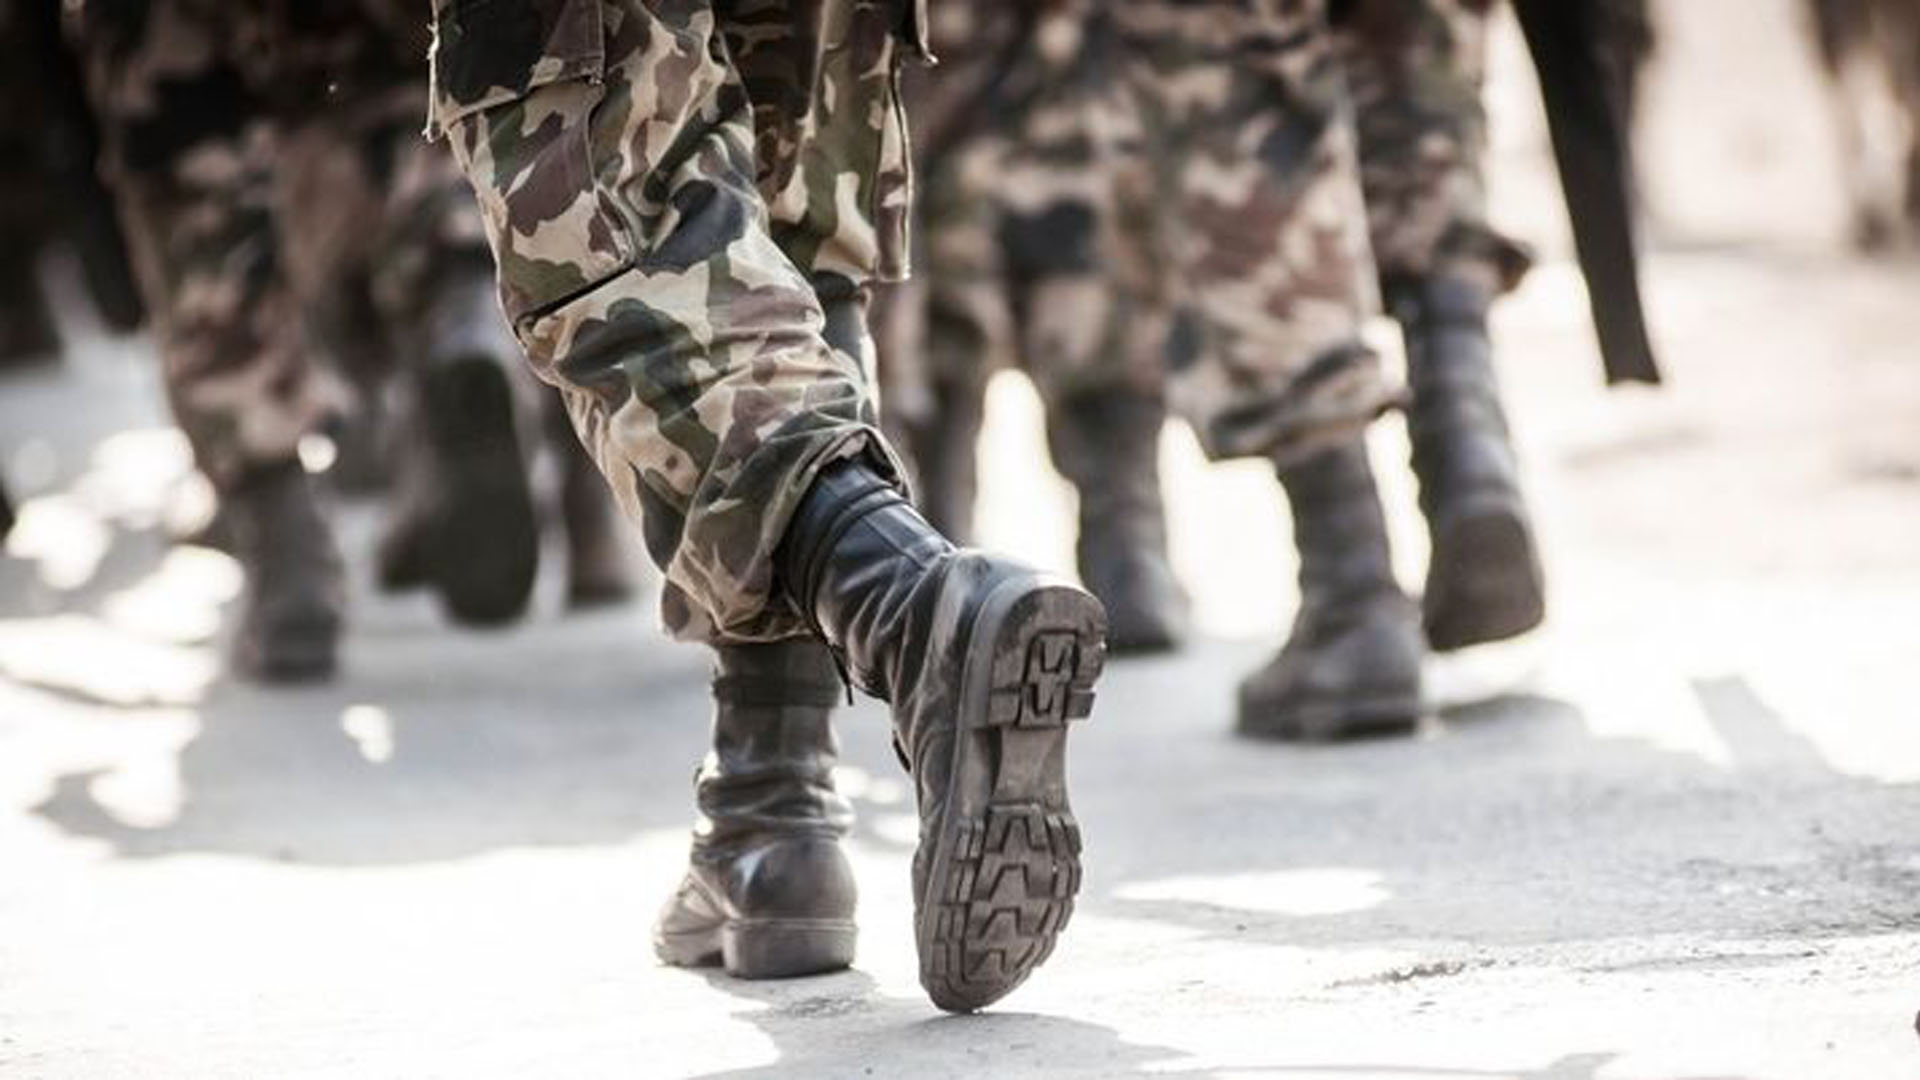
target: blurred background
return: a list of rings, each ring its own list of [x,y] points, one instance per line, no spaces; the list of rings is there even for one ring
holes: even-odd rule
[[[222,622],[241,585],[231,558],[189,539],[211,519],[211,500],[167,414],[148,342],[101,324],[70,251],[38,259],[62,346],[0,373],[0,467],[16,512],[0,578],[0,1075],[508,1074],[1033,1075],[1696,1077],[1894,1076],[1912,1072],[1920,939],[1920,715],[1911,684],[1920,641],[1920,246],[1868,196],[1905,172],[1920,121],[1862,52],[1836,79],[1822,63],[1805,0],[1659,0],[1634,140],[1645,214],[1643,284],[1666,386],[1605,389],[1531,67],[1511,17],[1498,19],[1491,63],[1493,221],[1539,249],[1540,265],[1495,311],[1496,351],[1548,571],[1550,622],[1528,638],[1433,661],[1430,715],[1415,739],[1325,748],[1249,744],[1231,737],[1233,681],[1274,649],[1295,599],[1293,543],[1269,465],[1207,465],[1189,433],[1172,427],[1162,445],[1173,561],[1193,597],[1197,640],[1174,656],[1116,664],[1073,767],[1089,844],[1087,894],[1058,958],[1000,1014],[971,1023],[928,1021],[904,943],[913,816],[876,708],[863,704],[843,724],[865,909],[858,971],[794,984],[743,986],[655,968],[644,930],[684,862],[688,774],[704,749],[705,659],[654,631],[652,580],[633,545],[634,597],[571,614],[559,573],[543,576],[527,620],[481,633],[453,629],[429,597],[375,589],[378,501],[337,495],[352,589],[340,680],[322,686],[267,690],[222,676]],[[980,542],[1071,573],[1074,496],[1046,462],[1039,400],[1020,374],[991,383],[981,462]],[[1418,582],[1427,544],[1406,470],[1381,470],[1401,578]],[[1376,461],[1406,460],[1405,425],[1389,418],[1371,436]],[[1893,67],[1919,67],[1920,39],[1880,38]],[[536,484],[552,500],[566,466],[546,461]],[[1398,337],[1382,322],[1375,343],[1398,364]]]

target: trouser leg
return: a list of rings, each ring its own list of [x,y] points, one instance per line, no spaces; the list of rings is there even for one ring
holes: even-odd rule
[[[1494,297],[1515,285],[1531,261],[1525,249],[1488,226],[1482,165],[1487,126],[1481,98],[1487,30],[1485,8],[1467,0],[1353,0],[1340,27],[1341,46],[1355,91],[1369,227],[1390,311],[1403,326],[1410,388],[1409,431],[1432,545],[1424,601],[1426,633],[1435,648],[1452,649],[1512,636],[1538,625],[1544,614],[1542,575],[1493,362],[1487,312]]]
[[[676,636],[715,641],[777,640],[803,631],[805,621],[777,596],[770,557],[800,496],[827,463],[859,455],[890,474],[895,467],[876,430],[863,363],[869,356],[860,313],[868,280],[900,272],[905,143],[892,95],[898,12],[888,5],[821,3],[763,12],[758,28],[733,18],[732,4],[571,3],[528,11],[551,54],[537,65],[461,21],[492,16],[443,6],[438,18],[436,114],[478,195],[496,257],[504,306],[537,373],[569,395],[569,412],[664,574],[663,617]]]
[[[336,402],[305,349],[297,306],[286,279],[274,216],[272,169],[278,129],[231,62],[233,24],[228,15],[179,3],[155,3],[130,18],[126,9],[86,9],[77,16],[92,94],[102,119],[111,175],[155,329],[169,401],[200,465],[230,508],[247,587],[234,656],[242,670],[269,679],[309,678],[331,672],[342,607],[340,561],[297,454],[300,440],[318,429]]]

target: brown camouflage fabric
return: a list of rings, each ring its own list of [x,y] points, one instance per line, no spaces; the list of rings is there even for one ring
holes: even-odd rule
[[[1150,41],[1131,85],[1152,116],[1155,102],[1202,92],[1277,115],[1273,101],[1292,102],[1293,126],[1277,125],[1264,139],[1277,151],[1292,151],[1293,178],[1274,173],[1273,191],[1322,192],[1323,201],[1350,190],[1353,153],[1340,145],[1341,112],[1327,44],[1311,10],[1271,18],[1270,29],[1309,27],[1314,33],[1289,35],[1294,60],[1274,68],[1265,100],[1206,67],[1232,47],[1233,20],[1218,19],[1208,40],[1194,5],[980,4],[941,7],[933,24],[942,66],[907,82],[920,170],[921,277],[881,309],[880,328],[889,423],[909,430],[957,394],[978,394],[989,366],[1023,364],[1049,401],[1086,387],[1149,387],[1162,377],[1160,362],[1172,353],[1183,411],[1203,430],[1269,432],[1277,420],[1314,434],[1359,421],[1385,400],[1365,358],[1353,346],[1351,326],[1367,305],[1353,279],[1365,262],[1335,213],[1287,216],[1265,267],[1247,272],[1246,281],[1298,282],[1298,298],[1279,288],[1241,313],[1256,335],[1278,346],[1217,367],[1203,340],[1222,336],[1199,301],[1167,345],[1163,313],[1184,274],[1155,282],[1155,271],[1186,265],[1169,257],[1184,242],[1191,257],[1206,258],[1215,235],[1176,214],[1182,182],[1199,187],[1209,175],[1177,147],[1183,129],[1169,116],[1160,121],[1159,186],[1142,183],[1142,133],[1136,105],[1099,88],[1115,83],[1110,9],[1123,25],[1195,26],[1190,36]],[[1383,281],[1425,274],[1443,260],[1484,268],[1503,289],[1514,286],[1531,261],[1525,248],[1487,225],[1482,166],[1486,126],[1481,97],[1490,0],[1335,0],[1330,10],[1333,52],[1352,94],[1368,239]],[[1196,223],[1219,222],[1222,257],[1247,219],[1199,204]],[[1235,388],[1286,385],[1294,373],[1305,373],[1298,395],[1266,393],[1263,416]],[[1285,455],[1297,436],[1208,439],[1215,452],[1264,443]],[[1354,364],[1358,382],[1317,387],[1316,355],[1333,371]],[[1146,239],[1121,224],[1172,218],[1172,238]],[[1297,301],[1307,319],[1288,330],[1251,312],[1290,312]],[[1303,252],[1332,260],[1304,275],[1287,266]],[[1189,117],[1230,129],[1230,118],[1194,111]]]
[[[1358,330],[1375,301],[1346,95],[1324,5],[1245,0],[1088,2],[943,5],[934,23],[943,63],[915,90],[926,235],[920,254],[929,278],[884,313],[889,403],[909,425],[946,390],[968,387],[967,371],[1012,359],[1026,366],[1049,401],[1093,387],[1165,391],[1213,455],[1288,458],[1345,438],[1395,400]]]
[[[772,558],[793,510],[822,466],[861,453],[886,472],[899,472],[876,429],[867,376],[872,352],[864,317],[869,284],[904,274],[909,161],[896,85],[902,60],[924,48],[924,13],[910,0],[436,0],[434,128],[443,131],[478,194],[497,261],[503,303],[538,375],[563,391],[576,427],[664,572],[663,622],[678,637],[719,642],[779,639],[804,633],[806,624],[773,581]]]
[[[1482,98],[1488,19],[1494,0],[1334,0],[1334,21],[1341,55],[1355,102],[1361,171],[1372,248],[1384,283],[1426,275],[1443,261],[1488,269],[1497,288],[1512,289],[1532,262],[1526,249],[1489,226],[1482,163],[1488,134]]]
[[[294,3],[205,0],[89,0],[69,5],[70,29],[81,51],[135,265],[154,320],[170,402],[203,470],[221,487],[229,487],[252,468],[289,459],[300,441],[347,405],[348,396],[335,367],[388,364],[435,275],[486,264],[484,234],[462,179],[445,154],[418,138],[418,117],[426,98],[427,24],[411,0],[304,0]]]
[[[1377,305],[1346,90],[1324,3],[1277,0],[1214,0],[1178,3],[1138,0],[1111,6],[1147,132],[1166,229],[1163,248],[1182,315],[1170,344],[1169,398],[1176,411],[1192,420],[1204,448],[1214,457],[1258,456],[1285,462],[1347,438],[1391,405],[1396,396],[1360,335],[1361,322]]]
[[[1126,225],[1153,216],[1136,108],[1120,80],[1111,23],[1093,17],[1097,7],[1088,0],[1039,5],[1007,3],[947,4],[934,9],[932,27],[939,67],[908,71],[903,87],[915,131],[915,278],[882,291],[875,313],[885,424],[926,466],[928,510],[942,526],[967,532],[972,429],[991,370],[1010,364],[1025,368],[1051,410],[1075,395],[1120,389],[1156,399],[1164,392],[1167,307],[1144,231]],[[949,493],[936,479],[950,474],[960,486]],[[1071,475],[1074,463],[1056,462]]]
[[[1154,267],[1150,231],[1128,226],[1151,212],[1150,180],[1135,103],[1115,76],[1119,66],[1110,24],[1085,1],[1038,7],[1012,3],[952,4],[935,9],[933,41],[941,66],[911,73],[906,86],[916,145],[916,279],[925,309],[916,322],[938,328],[918,348],[887,343],[886,379],[905,366],[909,376],[898,397],[911,408],[912,353],[920,352],[935,378],[960,378],[963,372],[1010,362],[1026,367],[1048,402],[1088,389],[1120,386],[1157,396],[1163,383],[1164,286]],[[882,380],[890,409],[897,398],[894,386]]]

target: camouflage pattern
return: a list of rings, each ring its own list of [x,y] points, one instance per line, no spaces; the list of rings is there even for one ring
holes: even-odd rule
[[[881,318],[888,401],[903,427],[936,410],[939,393],[974,393],[987,365],[1022,363],[1050,404],[1087,391],[1167,394],[1216,456],[1289,457],[1345,436],[1380,413],[1394,398],[1358,331],[1375,302],[1349,121],[1338,63],[1321,4],[1127,2],[1107,5],[1063,0],[1045,5],[945,5],[933,24],[943,64],[910,90],[920,146],[923,283],[913,284]]]
[[[348,394],[336,368],[380,364],[406,348],[403,329],[435,275],[485,263],[483,231],[456,169],[418,137],[418,116],[426,96],[426,21],[408,0],[305,0],[301,5],[162,0],[142,4],[89,0],[67,6],[102,129],[107,171],[119,201],[138,275],[154,319],[170,402],[203,470],[223,489],[254,469],[291,459],[300,440],[347,406]]]
[[[678,637],[719,642],[772,640],[804,634],[807,624],[773,581],[772,558],[798,501],[825,464],[860,453],[894,475],[899,471],[877,430],[867,382],[872,349],[864,318],[869,283],[905,273],[909,151],[896,86],[902,60],[923,49],[924,5],[895,0],[437,0],[432,128],[443,132],[477,192],[498,265],[502,302],[537,373],[564,393],[575,426],[664,571],[663,622]]]
[[[1359,333],[1362,322],[1377,306],[1346,90],[1324,3],[1271,0],[1134,1],[1111,6],[1155,167],[1154,190],[1166,227],[1161,249],[1180,315],[1169,343],[1169,400],[1194,425],[1204,448],[1214,457],[1258,456],[1285,462],[1346,439],[1393,404],[1397,397]]]
[[[1089,0],[1059,0],[1042,6],[1010,3],[947,4],[934,9],[931,35],[940,66],[908,71],[902,87],[915,132],[915,278],[881,291],[875,313],[884,425],[911,457],[923,513],[956,540],[970,535],[974,484],[974,454],[987,379],[1000,366],[1019,365],[1031,376],[1051,415],[1077,396],[1121,392],[1152,401],[1164,397],[1167,306],[1143,230],[1125,227],[1153,216],[1136,109],[1120,80],[1111,27]],[[1071,478],[1098,464],[1066,460],[1056,451],[1056,465]]]
[[[1423,276],[1444,260],[1492,269],[1499,287],[1512,288],[1531,262],[1526,249],[1488,226],[1483,164],[1488,125],[1482,100],[1488,19],[1495,0],[1335,0],[1334,24],[1355,105],[1362,178],[1372,249],[1384,282]]]
[[[1120,386],[1158,397],[1163,383],[1164,296],[1142,232],[1125,226],[1150,210],[1137,111],[1116,74],[1117,60],[1109,24],[1089,17],[1094,6],[1084,0],[1039,6],[1007,3],[951,4],[935,9],[932,28],[938,68],[909,72],[904,85],[916,148],[916,280],[888,292],[874,322],[881,338],[882,386],[888,422],[917,420],[933,408],[934,386],[979,387],[990,369],[1009,363],[1025,367],[1048,403],[1085,391]]]

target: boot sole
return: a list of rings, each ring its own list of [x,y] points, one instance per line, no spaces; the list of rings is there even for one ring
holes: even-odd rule
[[[235,655],[235,665],[241,674],[257,682],[272,684],[293,684],[323,681],[332,678],[338,670],[338,648],[341,629],[339,621],[330,619],[313,619],[279,627],[271,642],[240,647]]]
[[[494,625],[514,620],[527,609],[537,573],[539,538],[534,503],[516,430],[513,389],[493,359],[477,358],[449,363],[426,380],[425,422],[449,488],[434,525],[428,571],[450,617],[467,625]]]
[[[1075,587],[1023,576],[992,589],[970,631],[955,733],[950,786],[923,849],[927,870],[916,913],[922,984],[938,1007],[951,1012],[974,1012],[1009,993],[1049,956],[1070,918],[1081,881],[1081,835],[1067,798],[1064,754],[1068,723],[1089,716],[1104,657],[1105,615],[1097,601]]]
[[[1294,707],[1281,716],[1249,719],[1254,712],[1243,705],[1236,729],[1242,735],[1255,738],[1302,742],[1326,742],[1405,735],[1416,729],[1423,710],[1418,691],[1409,694]]]
[[[1520,514],[1510,507],[1496,507],[1461,516],[1436,530],[1423,614],[1428,643],[1434,650],[1444,652],[1513,638],[1537,628],[1544,621],[1545,601],[1538,558],[1527,524]]]
[[[857,931],[852,920],[794,919],[731,920],[701,932],[667,934],[655,933],[655,950],[659,960],[671,966],[694,968],[721,967],[732,977],[749,980],[780,979],[827,973],[849,968],[854,960]]]

